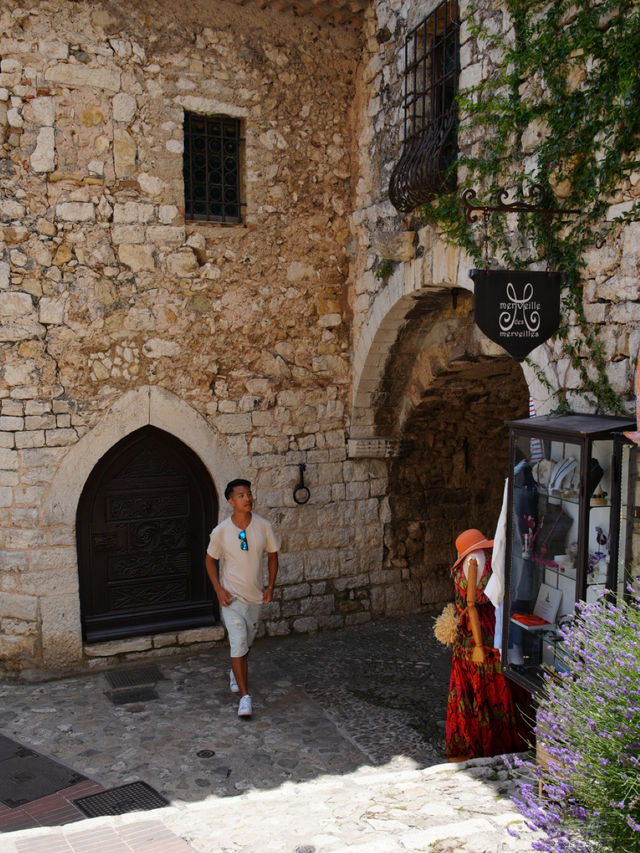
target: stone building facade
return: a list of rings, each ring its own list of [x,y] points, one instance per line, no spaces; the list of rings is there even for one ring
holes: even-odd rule
[[[450,597],[448,574],[455,534],[468,525],[491,531],[500,508],[507,453],[506,419],[526,416],[530,394],[543,414],[548,392],[474,327],[469,260],[429,226],[412,225],[387,200],[388,181],[402,141],[403,45],[407,32],[437,5],[429,0],[381,0],[338,3],[205,0],[195,3],[49,0],[7,0],[0,10],[0,657],[4,671],[62,671],[223,641],[201,560],[209,527],[225,513],[224,486],[235,475],[252,479],[258,511],[272,518],[283,544],[277,593],[264,625],[270,635],[318,630],[439,605]],[[590,320],[603,326],[614,386],[631,400],[633,363],[640,339],[636,278],[640,241],[634,224],[590,259],[587,305]],[[185,115],[231,117],[242,128],[240,223],[191,220],[185,213]],[[482,73],[483,61],[467,28],[462,5],[460,85],[469,85]],[[558,385],[571,382],[571,369],[553,343],[538,358]],[[293,497],[302,477],[310,497],[304,504]],[[621,188],[620,205],[636,193],[636,184]],[[389,276],[376,275],[382,260],[392,263]]]

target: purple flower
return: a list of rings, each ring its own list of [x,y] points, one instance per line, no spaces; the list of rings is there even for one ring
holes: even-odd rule
[[[543,743],[548,756],[548,767],[539,767],[532,761],[518,761],[518,772],[541,782],[543,795],[539,797],[537,785],[522,782],[519,786],[518,804],[527,825],[540,831],[544,837],[532,846],[547,853],[602,853],[637,850],[640,827],[640,645],[636,640],[640,632],[640,612],[636,605],[620,601],[615,605],[602,599],[594,603],[578,605],[576,615],[562,633],[564,639],[562,657],[570,673],[560,676],[553,672],[546,673],[535,728],[537,740]]]
[[[630,816],[632,815],[627,815],[626,820],[629,827],[635,832],[640,832],[640,823],[638,823]]]

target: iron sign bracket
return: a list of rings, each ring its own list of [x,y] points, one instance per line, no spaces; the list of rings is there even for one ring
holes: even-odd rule
[[[476,191],[469,188],[462,193],[462,201],[465,208],[465,214],[467,222],[472,223],[478,219],[478,214],[481,213],[486,216],[492,212],[510,213],[514,212],[525,213],[538,213],[548,216],[568,214],[579,214],[579,210],[548,207],[545,189],[539,184],[532,184],[529,195],[530,202],[523,200],[506,203],[509,193],[506,189],[498,189],[496,195],[497,201],[496,205],[489,205],[473,204],[473,200],[477,197]]]
[[[494,212],[505,213],[537,213],[543,215],[548,221],[554,215],[579,214],[580,210],[555,208],[548,206],[546,194],[544,187],[537,183],[530,186],[529,201],[521,200],[510,202],[506,202],[510,192],[503,188],[497,189],[495,205],[474,204],[473,200],[477,198],[477,192],[469,187],[462,194],[462,202],[465,208],[465,217],[467,222],[472,225],[482,213],[484,223],[484,241],[485,269],[489,267],[488,249],[489,243],[488,227],[490,214]]]

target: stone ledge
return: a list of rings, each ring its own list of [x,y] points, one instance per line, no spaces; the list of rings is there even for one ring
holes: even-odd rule
[[[195,643],[208,643],[221,641],[224,637],[224,628],[220,625],[209,627],[196,629],[192,629],[178,633],[177,637],[179,645],[183,645]]]
[[[401,439],[391,438],[373,438],[356,438],[348,439],[347,444],[347,454],[348,458],[395,458],[406,454],[410,448],[410,442]]]
[[[152,646],[152,637],[137,637],[120,640],[116,640],[88,645],[84,643],[83,650],[86,657],[108,657],[131,652],[151,650]]]
[[[215,644],[224,639],[224,629],[220,624],[208,627],[199,628],[163,635],[153,634],[146,636],[135,637],[92,644],[85,644],[83,650],[85,657],[90,659],[114,657],[121,655],[129,655],[133,653],[162,653],[171,654],[173,649],[180,651],[184,646],[199,644]]]

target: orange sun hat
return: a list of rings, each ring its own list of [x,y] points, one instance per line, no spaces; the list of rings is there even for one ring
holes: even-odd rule
[[[469,554],[476,550],[487,549],[493,548],[494,541],[486,539],[484,535],[480,530],[471,528],[465,531],[458,536],[455,543],[458,554],[458,558],[450,569],[452,570]]]

